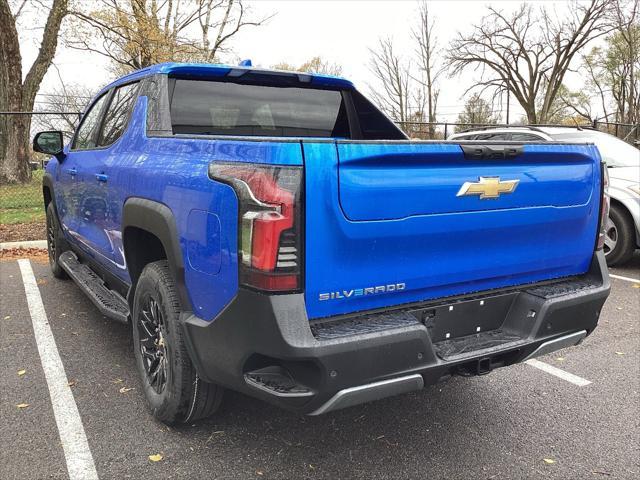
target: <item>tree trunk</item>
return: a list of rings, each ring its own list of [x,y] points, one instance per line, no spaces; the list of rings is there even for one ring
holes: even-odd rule
[[[31,120],[29,115],[11,115],[3,123],[3,127],[7,128],[6,133],[3,137],[4,143],[3,159],[0,172],[0,184],[7,183],[23,183],[29,181],[31,177],[31,170],[29,165],[30,155],[30,128]]]
[[[53,0],[44,29],[41,45],[36,58],[23,81],[22,76],[22,61],[15,19],[6,0],[0,0],[0,104],[1,110],[13,112],[29,111],[33,110],[36,95],[43,78],[51,63],[56,51],[59,31],[62,20],[67,13],[67,0]],[[0,120],[0,184],[4,183],[27,182],[31,176],[29,165],[31,151],[30,146],[30,135],[31,117],[27,115],[17,115],[13,114]]]
[[[3,111],[22,111],[22,69],[19,42],[14,20],[6,0],[0,0],[0,61],[0,105]],[[30,180],[29,157],[29,147],[28,149],[30,119],[26,116],[10,115],[4,115],[0,125],[2,129],[0,136],[0,183],[7,183],[24,182]]]

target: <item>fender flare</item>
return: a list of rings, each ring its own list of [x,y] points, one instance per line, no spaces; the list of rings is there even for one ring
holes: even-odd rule
[[[49,173],[44,173],[42,181],[42,185],[43,191],[45,187],[49,189],[51,196],[51,201],[54,205],[54,209],[56,207],[54,191],[53,183],[54,185],[53,176]],[[43,196],[43,204],[45,199],[44,198],[44,193]],[[45,203],[45,207],[46,209],[46,205]],[[57,211],[56,209],[56,213],[57,215]]]
[[[131,253],[126,244],[127,238],[126,232],[127,228],[134,227],[145,231],[157,237],[160,241],[166,254],[170,270],[176,284],[179,298],[183,311],[191,311],[191,303],[189,299],[185,283],[184,264],[175,218],[170,208],[159,202],[137,197],[128,198],[123,207],[121,229],[126,263],[128,267],[133,264]],[[135,292],[135,288],[138,278],[132,278],[128,298],[129,302],[132,306]]]

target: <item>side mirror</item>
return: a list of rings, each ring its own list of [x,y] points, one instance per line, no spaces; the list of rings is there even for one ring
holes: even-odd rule
[[[63,150],[63,135],[61,131],[44,131],[36,134],[33,140],[33,151],[55,156],[59,156]]]

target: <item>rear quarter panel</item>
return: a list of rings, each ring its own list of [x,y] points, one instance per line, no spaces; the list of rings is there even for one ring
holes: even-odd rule
[[[300,142],[243,141],[168,137],[148,137],[145,132],[147,99],[143,96],[138,99],[127,131],[111,150],[105,166],[109,174],[110,193],[113,197],[114,228],[120,228],[124,203],[131,197],[140,197],[159,202],[169,207],[175,218],[185,271],[185,282],[194,313],[204,320],[212,320],[229,302],[235,295],[238,287],[237,242],[237,199],[231,187],[211,180],[208,176],[208,164],[213,161],[294,164],[302,164]],[[126,282],[130,280],[123,261],[122,267],[112,264],[108,267]],[[115,248],[123,250],[121,232],[107,232],[120,243]]]

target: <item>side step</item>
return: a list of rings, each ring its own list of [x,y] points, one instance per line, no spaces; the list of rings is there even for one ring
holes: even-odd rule
[[[252,387],[278,397],[308,397],[312,396],[316,393],[303,385],[297,383],[287,370],[279,366],[270,366],[244,374],[245,382]]]
[[[80,263],[76,255],[71,251],[66,251],[59,258],[60,265],[96,306],[103,315],[113,319],[124,323],[128,323],[129,309],[128,304],[124,298],[115,292],[107,288],[102,279],[86,264]]]
[[[495,351],[517,346],[525,342],[525,339],[517,335],[511,334],[498,329],[498,330],[489,331],[437,342],[433,344],[436,354],[443,360],[448,361],[459,360],[466,357],[475,356],[482,354],[488,355]]]
[[[421,325],[416,317],[408,312],[401,311],[399,312],[381,313],[341,319],[325,321],[318,321],[310,323],[310,328],[315,338],[320,341],[330,340],[342,337],[375,333],[386,330]]]

